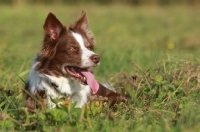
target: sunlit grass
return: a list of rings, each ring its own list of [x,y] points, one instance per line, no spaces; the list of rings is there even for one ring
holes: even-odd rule
[[[199,7],[186,7],[182,6],[162,7],[147,7],[118,6],[102,6],[92,5],[66,6],[61,5],[49,6],[44,6],[38,5],[32,6],[28,5],[26,6],[0,6],[0,75],[0,129],[5,130],[17,130],[26,131],[31,130],[58,131],[56,130],[64,131],[68,130],[75,131],[143,131],[196,131],[200,130],[199,125],[199,76],[200,43],[199,28],[200,18],[198,17],[200,13]],[[98,80],[111,84],[129,98],[127,104],[121,104],[114,110],[108,108],[107,104],[93,104],[89,110],[68,108],[58,109],[54,111],[49,110],[43,111],[38,111],[35,115],[27,114],[27,110],[23,108],[23,100],[21,92],[24,86],[23,80],[25,80],[30,69],[32,60],[34,56],[39,50],[41,46],[43,38],[43,26],[45,18],[50,11],[54,13],[67,26],[79,17],[82,9],[86,9],[89,21],[89,26],[96,38],[96,46],[95,51],[101,55],[101,65],[95,68],[95,75]],[[14,91],[14,94],[9,92]]]

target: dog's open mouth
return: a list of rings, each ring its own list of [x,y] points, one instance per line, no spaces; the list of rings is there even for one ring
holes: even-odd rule
[[[94,94],[98,91],[99,87],[99,85],[97,81],[95,79],[92,73],[90,72],[86,69],[76,67],[70,66],[66,66],[65,68],[66,72],[76,80],[80,82],[85,85],[89,85],[92,90],[93,94]]]
[[[87,83],[86,82],[86,78],[82,73],[83,71],[87,71],[87,69],[77,68],[79,67],[66,66],[65,68],[66,72],[70,75],[76,80],[80,82],[81,82],[81,83],[86,85]]]

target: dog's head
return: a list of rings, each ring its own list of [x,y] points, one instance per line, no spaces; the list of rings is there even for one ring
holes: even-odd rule
[[[58,20],[54,14],[49,13],[47,17],[43,27],[45,32],[45,35],[42,48],[40,53],[37,59],[39,63],[37,67],[37,70],[46,74],[58,76],[64,76],[72,78],[82,83],[83,84],[87,84],[94,80],[94,78],[91,73],[91,67],[97,66],[100,62],[100,56],[94,53],[94,38],[91,32],[88,27],[88,22],[85,10],[83,10],[80,18],[76,22],[72,24],[67,28]]]

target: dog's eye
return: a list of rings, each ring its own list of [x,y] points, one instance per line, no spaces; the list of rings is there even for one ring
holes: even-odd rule
[[[88,50],[93,50],[93,48],[91,47],[87,47]]]
[[[68,49],[72,52],[74,52],[78,51],[78,48],[77,47],[73,47],[73,46]]]

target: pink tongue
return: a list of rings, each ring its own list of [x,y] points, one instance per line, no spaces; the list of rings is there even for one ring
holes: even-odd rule
[[[93,94],[94,94],[98,91],[99,87],[99,84],[98,83],[95,79],[92,73],[90,72],[84,71],[80,72],[86,77],[87,84],[89,85],[92,90]]]

